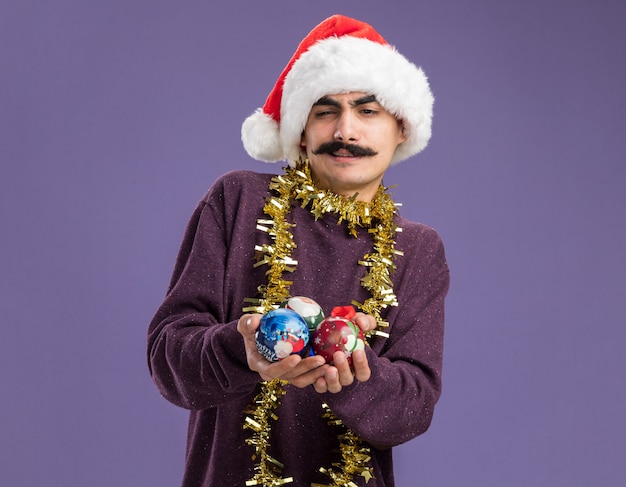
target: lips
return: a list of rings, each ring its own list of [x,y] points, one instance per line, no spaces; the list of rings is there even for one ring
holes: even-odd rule
[[[333,156],[340,157],[354,157],[354,154],[350,151],[344,149],[342,150],[336,151],[332,153]]]

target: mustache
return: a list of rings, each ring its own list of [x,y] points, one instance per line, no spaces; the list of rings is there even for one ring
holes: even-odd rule
[[[369,157],[377,155],[377,152],[367,147],[363,147],[353,144],[348,144],[338,141],[332,141],[330,142],[322,143],[317,149],[313,151],[313,154],[318,155],[323,154],[327,154],[331,155],[343,149],[351,153],[352,156],[359,157]]]

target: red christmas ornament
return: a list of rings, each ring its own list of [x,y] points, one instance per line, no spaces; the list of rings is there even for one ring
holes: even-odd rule
[[[365,346],[365,339],[363,334],[359,327],[350,319],[357,315],[352,306],[334,307],[330,317],[323,320],[317,327],[312,336],[312,347],[315,354],[323,356],[327,363],[333,364],[333,354],[337,351],[341,351],[345,353],[351,366],[351,355],[354,350],[363,350]]]

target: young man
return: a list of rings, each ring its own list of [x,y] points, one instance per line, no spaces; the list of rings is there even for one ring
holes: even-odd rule
[[[264,104],[242,124],[242,140],[250,156],[265,161],[287,160],[289,165],[279,177],[235,170],[216,181],[190,219],[166,297],[150,325],[148,350],[151,375],[162,394],[170,401],[191,411],[183,486],[394,486],[391,448],[426,431],[440,394],[444,300],[450,280],[441,240],[431,228],[403,219],[381,181],[388,167],[421,151],[429,141],[433,99],[425,75],[385,42],[371,26],[343,16],[334,16],[321,23],[303,40]],[[347,357],[342,351],[335,352],[331,365],[318,355],[293,355],[271,363],[258,352],[255,339],[261,316],[293,296],[304,296],[316,301],[327,315],[335,306],[353,305],[358,310],[353,320],[365,334],[368,345]]]

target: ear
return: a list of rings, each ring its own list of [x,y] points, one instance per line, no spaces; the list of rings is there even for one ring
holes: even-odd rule
[[[404,122],[402,120],[398,120],[398,121],[400,132],[399,136],[398,145],[407,141],[409,137],[407,132],[405,128]]]

